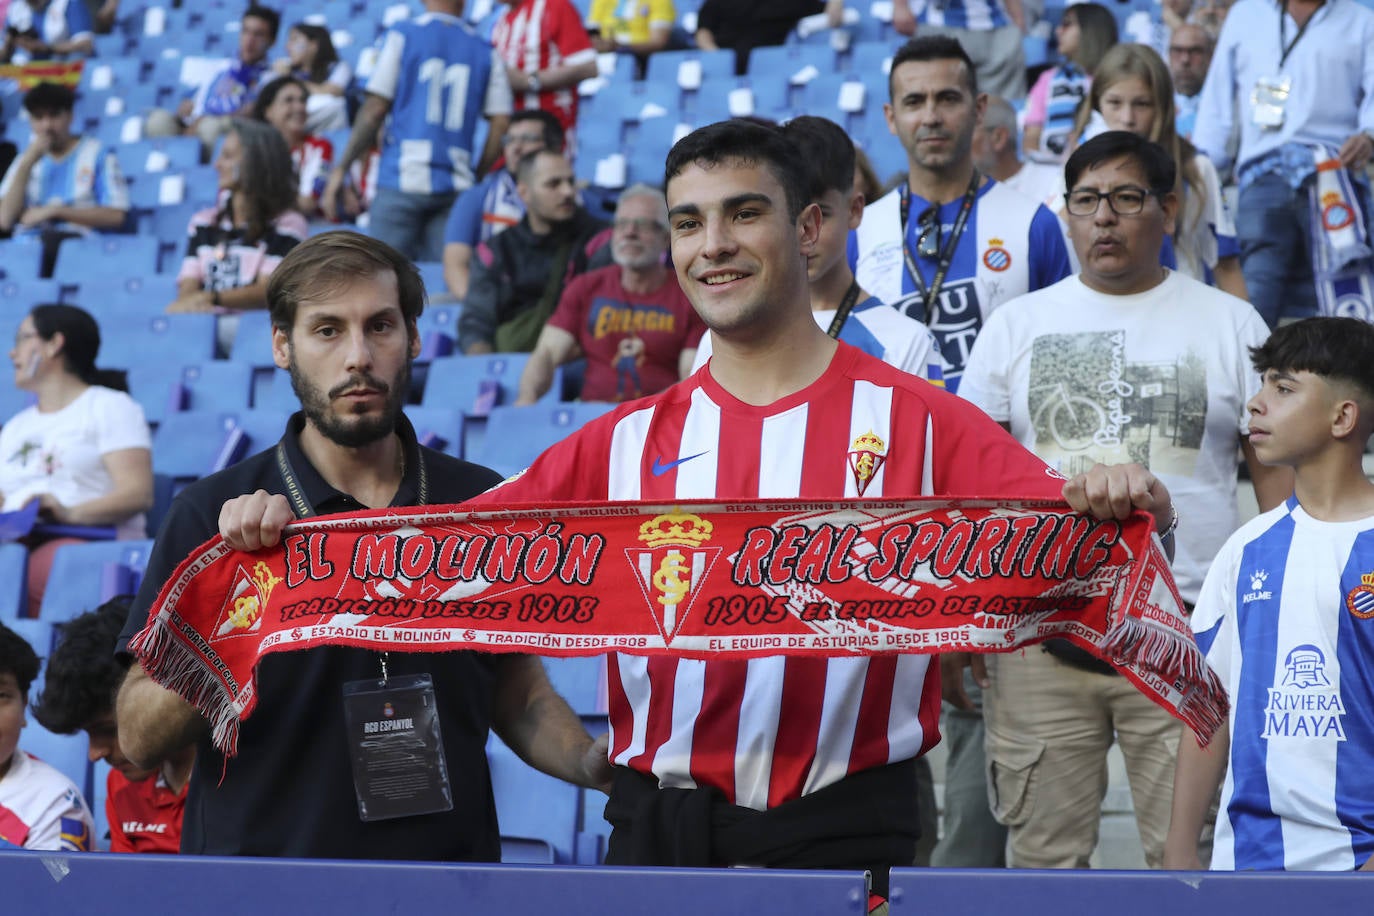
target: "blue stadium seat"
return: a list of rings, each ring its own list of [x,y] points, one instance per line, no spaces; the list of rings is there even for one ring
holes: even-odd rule
[[[700,61],[702,73],[702,85],[706,86],[733,75],[735,56],[732,50],[703,51],[694,49],[677,51],[660,51],[650,56],[646,70],[646,82],[657,87],[678,87],[681,64],[690,61]]]
[[[271,448],[279,441],[285,430],[291,411],[262,408],[255,408],[232,414],[224,414],[248,436],[247,448],[244,454],[249,455]]]
[[[576,837],[579,823],[580,789],[537,771],[524,762],[493,733],[487,742],[487,754],[502,837],[502,862],[569,863],[575,861]]]
[[[420,361],[427,361],[446,356],[451,355],[456,348],[457,334],[457,324],[462,312],[462,306],[458,304],[445,304],[436,306],[427,306],[417,320],[417,327],[422,343]]]
[[[14,543],[0,544],[0,622],[8,623],[19,616],[25,608],[27,555],[27,550],[22,544]]]
[[[230,434],[235,427],[234,416],[213,410],[191,410],[165,415],[153,436],[153,469],[156,474],[168,476],[177,482],[191,481],[222,469],[242,457],[248,445],[246,435],[236,454],[228,453],[231,447]]]
[[[252,378],[252,366],[228,361],[208,361],[199,364],[187,365],[181,378],[190,397],[185,409],[230,411],[247,410],[250,405]]]
[[[106,282],[110,279],[120,279],[129,275],[144,275],[157,273],[159,242],[154,237],[93,233],[88,236],[66,240],[59,251],[54,277],[60,284],[78,286],[84,281]]]
[[[553,688],[566,699],[574,712],[581,716],[604,715],[607,711],[606,672],[607,656],[597,656],[558,658],[550,657],[542,659]]]
[[[442,262],[415,262],[416,267],[420,274],[428,301],[434,301],[444,299],[452,300],[444,278]]]
[[[143,321],[166,315],[165,308],[178,296],[175,274],[129,275],[119,278],[104,278],[86,283],[64,294],[64,301],[79,305],[91,312],[101,325],[103,338],[112,332],[111,322],[132,319]],[[214,317],[207,315],[177,315],[176,318],[195,317]],[[106,362],[106,352],[102,343],[101,360]]]
[[[61,285],[54,279],[39,279],[35,276],[25,277],[0,277],[0,320],[16,326],[34,305],[60,302],[62,297]],[[3,250],[6,243],[0,242],[0,251],[6,256],[17,249]],[[12,332],[3,341],[8,344],[13,336]],[[37,272],[36,262],[33,266],[33,274]]]
[[[41,265],[42,247],[36,238],[28,237],[20,237],[7,240],[0,240],[0,281],[9,282],[19,282],[38,280]],[[28,137],[15,140],[22,149],[28,144]]]
[[[56,550],[40,611],[40,618],[51,623],[64,622],[95,608],[113,596],[128,591],[133,577],[142,578],[152,540],[111,540],[65,545]]]
[[[484,416],[487,412],[485,404],[478,404],[479,390],[484,382],[495,381],[497,388],[496,405],[512,403],[517,392],[520,375],[529,357],[526,353],[454,356],[434,361],[429,368],[421,403],[426,406],[441,406],[459,409],[469,416]],[[558,392],[556,385],[550,392],[551,399],[556,400]]]
[[[404,410],[422,444],[455,457],[463,457],[464,416],[461,410],[445,407],[406,405]]]
[[[110,309],[105,313],[111,320],[102,321],[102,340],[99,365],[127,369],[142,362],[177,363],[208,361],[213,359],[215,347],[215,316],[211,314],[158,314],[150,318],[127,316]]]
[[[146,175],[173,172],[179,172],[200,166],[201,141],[194,137],[159,137],[115,146],[116,156],[126,176]]]
[[[526,467],[548,447],[580,428],[587,422],[609,411],[613,405],[598,403],[573,403],[551,404],[542,403],[526,407],[500,407],[493,409],[488,417],[483,443],[471,460],[490,467],[507,477]]]
[[[137,57],[102,55],[87,62],[83,67],[77,90],[79,97],[84,93],[113,91],[122,92],[139,83],[143,64]]]
[[[230,357],[232,361],[246,364],[258,368],[269,368],[274,366],[272,350],[272,328],[270,312],[266,310],[251,310],[240,313],[239,323]]]

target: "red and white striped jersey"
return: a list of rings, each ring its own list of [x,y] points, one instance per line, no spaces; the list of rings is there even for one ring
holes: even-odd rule
[[[332,163],[333,151],[333,143],[326,138],[314,135],[307,135],[299,147],[291,151],[292,160],[298,176],[298,196],[319,199],[325,186]]]
[[[508,68],[530,74],[556,66],[575,65],[595,58],[595,52],[580,15],[569,0],[515,0],[502,12],[494,28],[492,42],[498,54]],[[515,111],[541,109],[556,115],[565,131],[571,132],[576,124],[578,100],[576,85],[559,89],[515,94]]]
[[[660,395],[625,404],[547,450],[526,472],[473,501],[504,505],[536,501],[725,498],[816,498],[940,495],[1059,498],[1063,480],[971,404],[842,343],[826,372],[812,386],[767,406],[751,406],[731,396],[713,380],[708,366]],[[772,657],[738,662],[612,656],[608,684],[612,761],[656,776],[664,787],[714,786],[735,804],[761,810],[817,790],[857,771],[916,757],[938,742],[939,667],[926,655],[823,659]],[[881,440],[882,460],[862,478],[851,458],[861,437]]]

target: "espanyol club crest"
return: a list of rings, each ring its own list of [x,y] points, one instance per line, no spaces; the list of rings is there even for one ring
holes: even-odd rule
[[[1321,214],[1324,228],[1328,231],[1339,231],[1352,225],[1355,218],[1353,210],[1343,199],[1341,195],[1333,191],[1329,191],[1322,195],[1321,202],[1322,207]]]
[[[641,524],[638,539],[646,546],[641,550],[627,549],[626,554],[635,570],[657,628],[667,646],[678,633],[692,608],[698,586],[721,552],[721,548],[706,546],[711,539],[714,527],[710,521],[692,513],[674,512],[657,516]]]
[[[275,587],[283,579],[273,575],[265,562],[259,561],[254,567],[251,576],[241,565],[236,568],[234,584],[222,607],[215,630],[215,638],[229,638],[248,634],[261,629],[261,613]]]
[[[983,264],[989,269],[996,272],[1003,272],[1011,267],[1012,259],[1010,253],[1005,249],[1003,240],[999,238],[990,238],[987,247],[982,256]]]
[[[1350,590],[1347,594],[1345,601],[1346,606],[1352,615],[1360,619],[1367,619],[1374,618],[1374,574],[1366,573],[1361,576],[1361,583]]]
[[[862,496],[886,460],[886,442],[871,430],[854,439],[847,454],[848,464],[854,477],[856,488],[856,495]]]

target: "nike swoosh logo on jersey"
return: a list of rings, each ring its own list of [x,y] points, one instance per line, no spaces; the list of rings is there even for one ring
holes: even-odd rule
[[[706,451],[697,454],[678,459],[674,461],[666,463],[662,462],[661,456],[656,457],[651,468],[651,473],[655,476],[659,476],[686,462],[702,456],[709,453]]]

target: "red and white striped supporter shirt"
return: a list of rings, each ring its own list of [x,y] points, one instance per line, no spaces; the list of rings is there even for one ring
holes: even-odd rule
[[[492,40],[496,51],[508,68],[530,74],[553,67],[565,65],[573,66],[595,58],[596,54],[580,15],[569,0],[516,0],[503,11],[494,28]],[[541,109],[556,115],[565,131],[572,131],[576,123],[578,102],[576,85],[560,89],[515,94],[515,111]]]
[[[862,492],[867,497],[937,495],[1060,498],[1062,479],[974,406],[842,343],[830,366],[815,384],[762,408],[741,402],[715,383],[707,367],[659,395],[622,405],[546,451],[527,471],[473,501],[502,505],[553,500],[613,500],[717,498],[836,498],[862,495],[850,454],[858,437],[877,436],[885,454]],[[927,655],[821,659],[773,657],[741,661],[709,661],[612,655],[608,682],[612,761],[656,776],[663,787],[715,786],[733,803],[761,811],[838,781],[849,774],[918,756],[938,742],[939,666]]]
[[[314,135],[307,135],[299,147],[290,152],[298,177],[298,196],[319,199],[326,183],[333,156],[333,144],[328,139]]]

